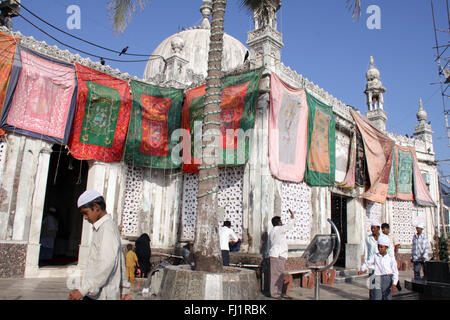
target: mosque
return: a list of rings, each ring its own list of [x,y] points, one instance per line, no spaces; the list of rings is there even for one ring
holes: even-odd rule
[[[421,174],[434,204],[430,206],[420,206],[413,200],[406,201],[388,197],[385,203],[372,202],[362,197],[365,187],[341,188],[349,167],[351,142],[355,129],[355,122],[351,112],[354,108],[337,99],[314,83],[282,63],[283,36],[277,31],[276,10],[271,21],[262,21],[255,16],[255,29],[249,31],[246,45],[225,33],[222,69],[229,74],[264,67],[257,104],[253,146],[248,164],[220,169],[219,202],[219,221],[230,220],[234,230],[242,240],[240,251],[231,253],[231,263],[258,264],[265,252],[265,239],[271,228],[271,217],[278,215],[287,220],[289,208],[295,212],[295,227],[288,232],[289,253],[287,270],[304,270],[305,261],[301,257],[308,244],[316,234],[330,234],[331,228],[326,219],[331,218],[340,230],[342,247],[336,267],[354,269],[360,267],[364,253],[364,241],[370,230],[371,221],[387,222],[401,244],[400,255],[402,261],[409,262],[411,243],[417,221],[425,222],[425,233],[432,239],[440,226],[440,206],[438,173],[433,146],[431,125],[427,121],[427,114],[421,100],[418,106],[417,121],[413,137],[402,136],[386,131],[389,109],[384,107],[384,89],[374,58],[370,56],[366,87],[367,109],[365,115],[372,125],[395,142],[397,146],[414,148]],[[86,264],[91,236],[91,224],[82,220],[76,207],[76,199],[85,189],[94,189],[104,194],[108,212],[120,228],[124,245],[135,240],[143,233],[150,234],[152,251],[178,254],[180,248],[194,237],[197,196],[198,173],[183,173],[181,169],[161,169],[137,167],[123,162],[80,161],[71,156],[65,146],[7,131],[0,141],[0,264],[0,278],[13,277],[66,277],[68,266],[75,266],[82,271]],[[323,187],[279,180],[271,174],[268,156],[268,121],[270,105],[270,74],[275,74],[285,83],[294,88],[304,88],[313,96],[332,108],[336,125],[336,152],[335,185]],[[142,80],[127,74],[16,32],[12,32],[24,47],[57,60],[68,63],[75,62],[126,81],[137,80],[160,86],[187,90],[205,84],[210,32],[210,2],[205,0],[201,9],[203,21],[200,25],[179,32],[167,38],[154,50],[153,55],[165,58],[149,60]],[[40,240],[44,217],[51,208],[56,209],[59,226],[54,249],[55,260],[46,266],[40,263]],[[2,27],[1,32],[12,33]]]

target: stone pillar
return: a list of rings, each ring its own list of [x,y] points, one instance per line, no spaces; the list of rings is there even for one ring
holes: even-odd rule
[[[31,219],[28,240],[25,271],[25,277],[34,277],[38,275],[39,271],[38,265],[39,261],[40,243],[40,238],[43,214],[45,202],[46,190],[50,160],[50,158],[52,151],[50,143],[45,143],[42,148],[38,156],[38,161],[36,179],[36,186],[32,202],[33,206],[31,210]]]
[[[275,182],[270,172],[268,158],[268,114],[270,102],[269,99],[270,77],[263,77],[260,89],[260,96],[258,102],[255,119],[255,125],[250,144],[251,146],[249,160],[245,168],[243,183],[243,224],[244,233],[247,229],[250,237],[252,237],[252,242],[248,249],[250,253],[262,253],[263,247],[266,243],[265,238],[271,227],[271,218],[280,212],[274,212]]]
[[[365,226],[364,219],[365,211],[363,205],[363,199],[354,197],[356,198],[350,198],[347,203],[347,243],[345,247],[345,255],[346,259],[345,264],[346,268],[353,269],[359,269],[361,265],[361,257],[364,253],[364,246]]]

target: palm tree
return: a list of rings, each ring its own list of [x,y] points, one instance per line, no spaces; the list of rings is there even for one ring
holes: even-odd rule
[[[206,79],[206,95],[203,116],[204,114],[202,140],[202,158],[199,173],[197,216],[194,249],[195,270],[216,273],[223,271],[221,253],[219,244],[217,210],[217,199],[219,172],[217,162],[210,160],[219,157],[218,146],[213,144],[220,139],[211,139],[212,135],[220,136],[220,129],[221,80],[223,73],[221,69],[223,44],[224,19],[227,0],[212,0],[212,12],[210,44],[208,59],[208,75]],[[137,4],[142,11],[149,0],[110,0],[108,8],[112,14],[113,25],[115,30],[120,32],[124,31],[132,15],[136,10]],[[282,0],[240,0],[242,7],[264,19],[268,20],[273,12],[273,8],[279,9]],[[345,0],[349,3],[354,1],[354,17],[360,12],[361,4],[360,0]]]

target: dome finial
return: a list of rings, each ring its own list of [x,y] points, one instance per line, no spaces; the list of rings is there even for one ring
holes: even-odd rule
[[[419,103],[419,110],[416,116],[419,122],[420,123],[424,123],[427,119],[427,113],[423,107],[423,103],[422,98],[420,98]]]
[[[200,13],[201,12],[203,16],[203,20],[201,26],[202,29],[210,29],[209,15],[210,16],[212,12],[212,1],[210,0],[203,0],[203,4],[200,9]]]

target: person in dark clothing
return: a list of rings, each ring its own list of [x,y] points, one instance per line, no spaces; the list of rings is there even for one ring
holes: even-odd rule
[[[136,240],[135,245],[135,251],[138,258],[139,267],[141,271],[141,277],[146,278],[150,270],[150,261],[151,253],[150,242],[150,238],[148,234],[144,233]]]

